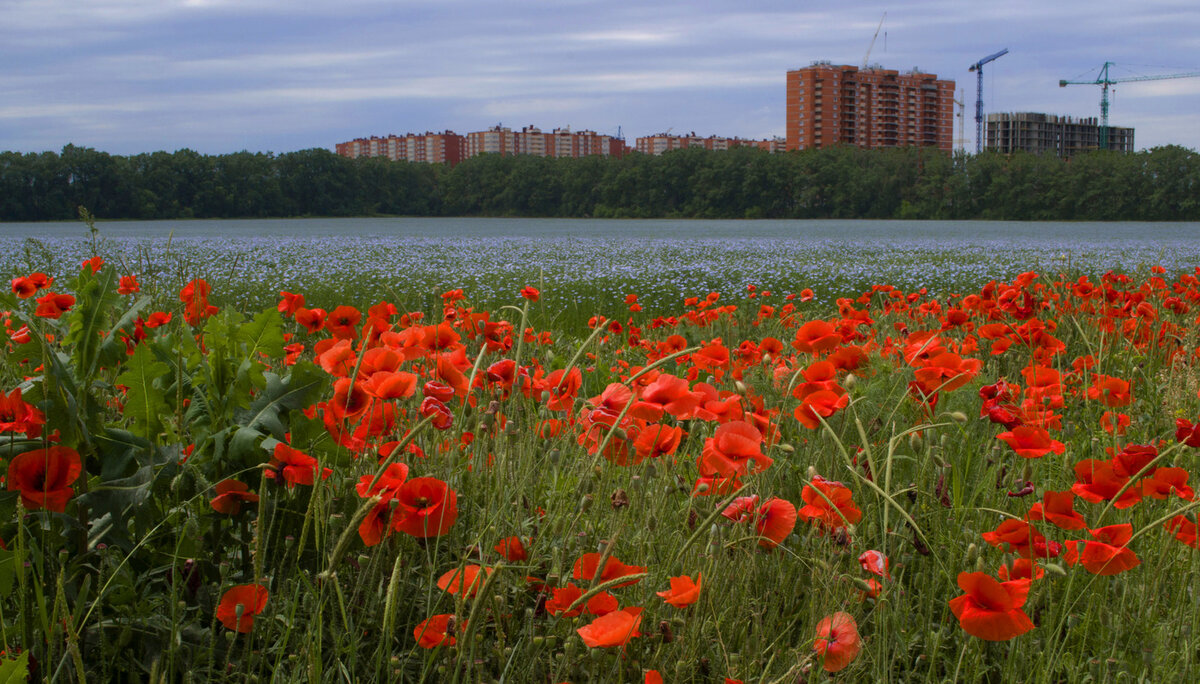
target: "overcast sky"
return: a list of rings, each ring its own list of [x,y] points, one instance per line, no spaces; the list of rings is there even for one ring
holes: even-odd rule
[[[861,65],[882,16],[888,12],[869,59],[896,70],[920,69],[954,81],[966,103],[966,147],[974,147],[975,78],[968,65],[1005,47],[1011,53],[984,67],[984,111],[1033,111],[1082,117],[1099,115],[1099,85],[1058,86],[1058,79],[1094,80],[1105,60],[1116,63],[1111,75],[1121,77],[1200,71],[1200,2],[1192,0],[1055,0],[860,2],[813,0],[654,2],[650,0],[487,1],[483,0],[0,0],[0,150],[57,151],[68,142],[119,154],[188,148],[207,153],[298,150],[374,135],[450,129],[461,134],[493,125],[584,128],[633,138],[663,131],[758,138],[784,134],[785,72],[819,60]],[[1138,149],[1173,143],[1200,150],[1200,77],[1116,85],[1112,94],[1110,125],[1135,127]]]

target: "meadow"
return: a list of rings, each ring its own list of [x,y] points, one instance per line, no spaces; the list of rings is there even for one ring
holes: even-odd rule
[[[1200,444],[1196,314],[1200,282],[1189,242],[1066,248],[1030,238],[948,248],[909,242],[707,237],[684,242],[635,234],[553,241],[526,234],[498,240],[425,231],[409,243],[353,235],[304,239],[182,237],[168,244],[107,236],[104,225],[81,236],[13,236],[0,263],[12,286],[0,296],[7,348],[0,374],[0,542],[0,679],[87,681],[362,681],[663,682],[972,681],[1005,682],[1194,681],[1200,674],[1200,550],[1194,490]]]

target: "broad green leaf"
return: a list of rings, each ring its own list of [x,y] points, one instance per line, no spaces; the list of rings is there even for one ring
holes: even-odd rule
[[[28,652],[23,652],[13,660],[7,658],[0,660],[0,684],[24,684],[28,678]]]
[[[73,349],[72,357],[78,377],[85,377],[91,372],[107,333],[106,326],[120,302],[117,292],[117,277],[114,269],[106,266],[94,275],[89,269],[83,269],[76,281],[75,293],[76,303],[68,315],[68,331],[64,344]]]
[[[317,398],[327,382],[327,376],[310,362],[305,361],[294,365],[287,377],[281,378],[273,373],[265,373],[266,387],[247,411],[239,412],[237,423],[265,433],[269,433],[277,439],[283,440],[286,429],[283,415],[285,411],[301,409],[309,405]]]
[[[163,429],[163,416],[169,414],[170,410],[159,388],[155,386],[155,380],[164,376],[169,370],[167,364],[154,360],[154,354],[147,346],[139,346],[127,364],[126,371],[117,378],[117,382],[128,387],[124,407],[124,413],[127,418],[131,419],[135,427],[153,440]]]

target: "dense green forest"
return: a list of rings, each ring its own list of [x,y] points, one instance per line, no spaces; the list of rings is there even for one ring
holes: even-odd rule
[[[1029,220],[1200,220],[1200,153],[1172,145],[1132,154],[1095,152],[1068,160],[1024,154],[949,155],[932,149],[908,148],[873,150],[843,147],[774,155],[750,149],[714,152],[691,148],[656,157],[634,154],[621,159],[594,157],[575,159],[479,156],[453,167],[390,161],[380,158],[345,159],[321,148],[281,154],[243,152],[208,156],[189,150],[118,156],[68,144],[60,153],[0,153],[0,221],[72,220],[81,205],[98,217],[144,219],[380,215],[581,217],[998,219]]]

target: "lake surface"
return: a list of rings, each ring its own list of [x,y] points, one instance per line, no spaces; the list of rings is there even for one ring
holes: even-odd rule
[[[197,276],[209,278],[216,288],[256,302],[261,292],[318,290],[350,299],[386,292],[428,303],[432,293],[459,286],[480,300],[506,299],[526,284],[542,285],[564,297],[600,299],[636,291],[647,299],[677,306],[680,297],[743,289],[748,284],[789,292],[811,287],[827,297],[853,295],[875,283],[888,283],[911,289],[924,286],[938,292],[976,287],[992,279],[1004,280],[1024,271],[1099,275],[1111,269],[1133,272],[1160,264],[1173,273],[1200,267],[1200,223],[769,220],[750,221],[436,218],[355,218],[112,222],[98,223],[102,255],[131,272],[164,282]],[[0,223],[0,271],[9,274],[39,270],[66,275],[92,251],[86,227],[78,222],[56,223]]]

